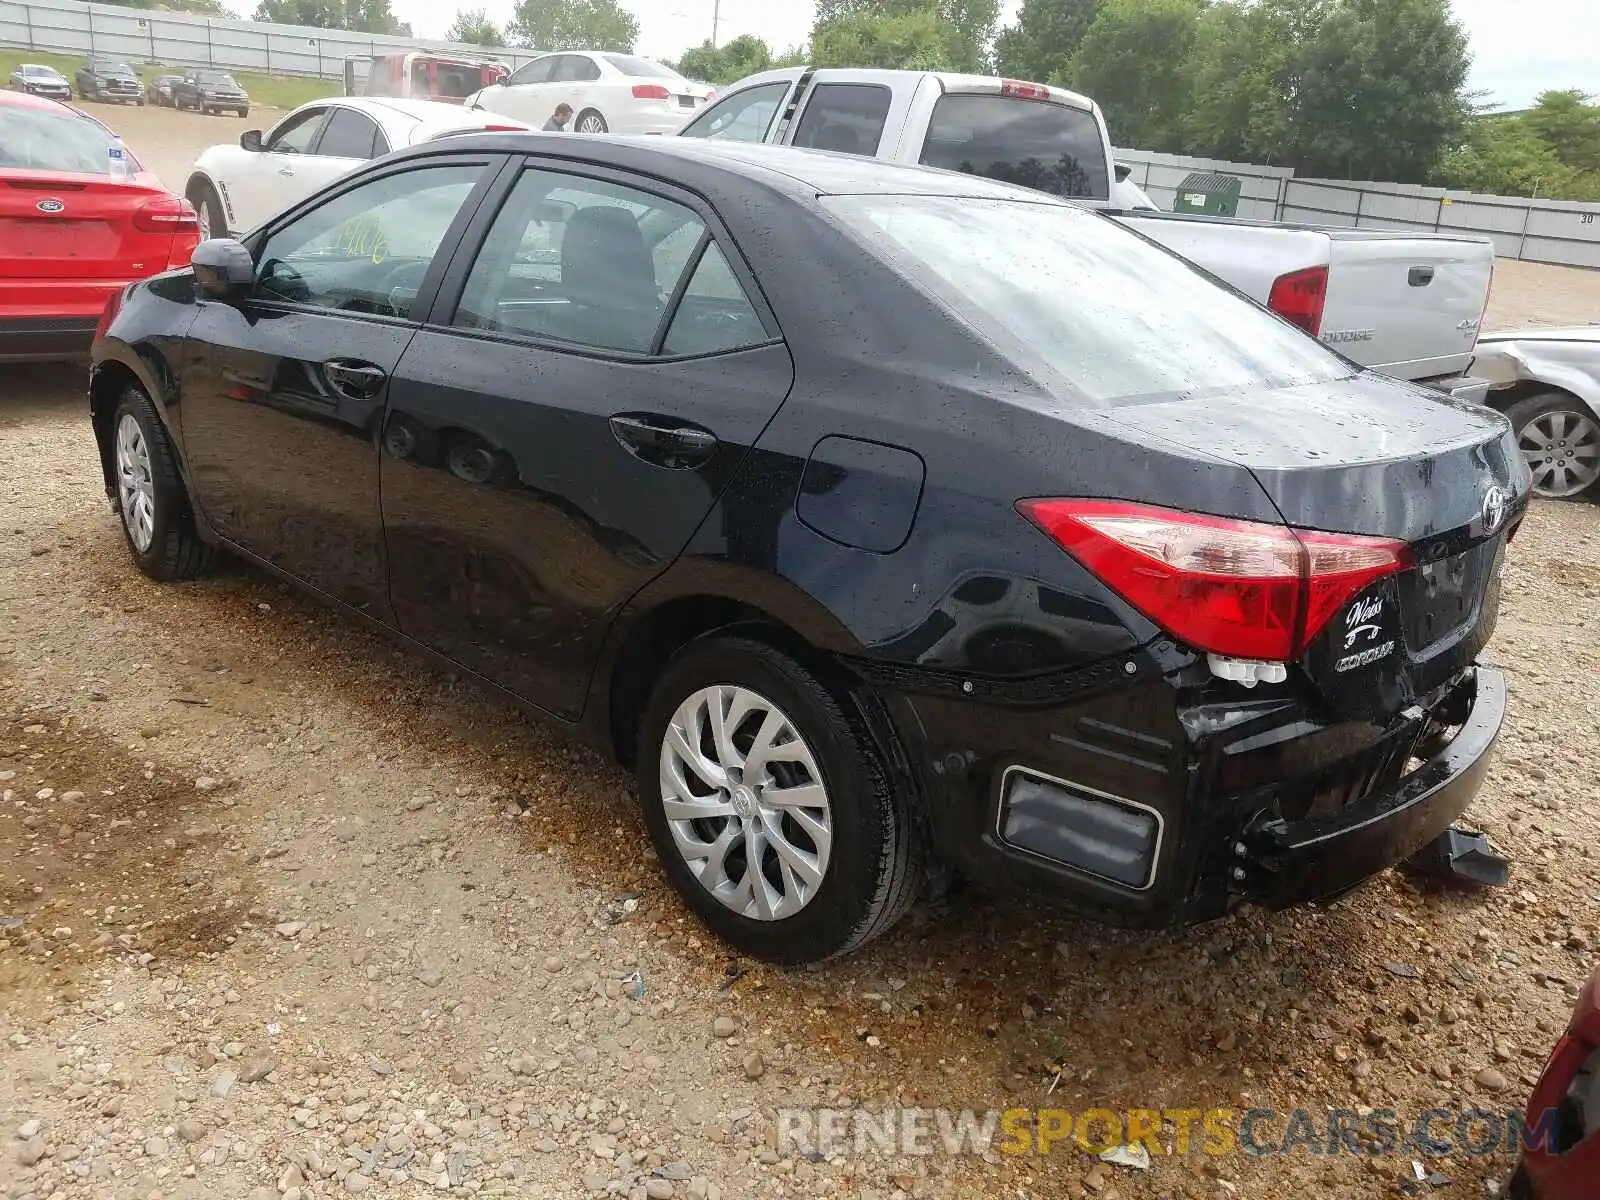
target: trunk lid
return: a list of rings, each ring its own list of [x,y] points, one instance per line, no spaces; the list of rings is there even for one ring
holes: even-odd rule
[[[106,176],[67,172],[0,169],[0,279],[132,279],[166,267],[173,244],[173,233],[140,231],[134,227],[133,214],[143,205],[167,195],[161,188],[134,180],[118,181]]]
[[[1527,477],[1507,421],[1491,410],[1454,402],[1418,388],[1368,373],[1329,384],[1230,392],[1200,402],[1194,397],[1120,406],[1103,416],[1126,433],[1234,462],[1249,471],[1287,523],[1297,528],[1393,539],[1409,546],[1411,565],[1381,579],[1352,599],[1309,644],[1301,664],[1327,700],[1344,714],[1386,718],[1432,695],[1473,662],[1495,628],[1505,547],[1528,502]]]
[[[1332,253],[1320,340],[1388,374],[1409,380],[1463,373],[1469,366],[1486,306],[1493,272],[1494,246],[1488,239],[1412,235],[1363,230],[1329,232]]]

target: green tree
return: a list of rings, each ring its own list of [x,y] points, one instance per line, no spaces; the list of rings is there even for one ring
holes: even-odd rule
[[[1446,187],[1494,195],[1565,197],[1581,189],[1581,174],[1562,162],[1552,147],[1537,135],[1522,117],[1485,117],[1474,122],[1464,144],[1445,153],[1433,181]]]
[[[990,59],[989,46],[993,38],[999,10],[999,0],[817,0],[815,30],[848,18],[911,19],[920,27],[930,14],[941,31],[941,38],[945,43],[941,69],[975,72],[986,70]],[[912,25],[891,26],[897,38]],[[840,65],[864,66],[866,63],[841,63]]]
[[[410,34],[409,26],[394,17],[388,0],[261,0],[253,18],[258,21],[314,26],[322,28],[385,34]]]
[[[520,0],[508,32],[522,45],[541,50],[580,49],[628,53],[632,51],[639,32],[637,19],[615,0]]]
[[[1527,129],[1550,147],[1562,163],[1580,171],[1600,171],[1600,107],[1590,102],[1590,96],[1578,89],[1544,91],[1538,96],[1535,106],[1520,118]]]
[[[1191,54],[1199,23],[1200,0],[1106,0],[1065,71],[1050,81],[1090,95],[1102,105],[1114,143],[1148,150],[1180,152],[1184,149],[1183,126],[1192,95]]]
[[[742,35],[719,47],[713,46],[709,41],[684,53],[676,68],[681,73],[691,78],[721,85],[731,83],[769,68],[772,63],[771,51],[765,41],[752,35]]]
[[[1336,0],[1301,53],[1295,143],[1287,162],[1301,174],[1416,182],[1426,181],[1447,150],[1458,143],[1470,114],[1464,86],[1470,63],[1465,33],[1452,16],[1447,0]]]
[[[448,41],[490,47],[504,46],[505,38],[499,27],[489,18],[484,8],[459,10],[445,36]]]
[[[1041,82],[1062,76],[1093,22],[1105,0],[1023,0],[1016,22],[999,33],[995,43],[995,70],[1008,77]]]
[[[922,70],[946,70],[952,68],[949,39],[936,11],[928,8],[897,15],[848,14],[823,21],[814,28],[812,43],[812,65],[819,67],[847,67]]]

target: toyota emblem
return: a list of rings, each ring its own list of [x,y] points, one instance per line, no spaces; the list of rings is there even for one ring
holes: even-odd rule
[[[1498,486],[1491,486],[1485,494],[1481,510],[1484,534],[1492,534],[1498,530],[1505,518],[1510,499],[1508,493]]]
[[[63,201],[53,198],[48,198],[36,201],[36,207],[38,211],[46,213],[58,213],[64,211],[66,206]]]

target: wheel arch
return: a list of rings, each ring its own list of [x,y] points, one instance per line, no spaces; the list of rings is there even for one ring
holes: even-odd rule
[[[193,493],[180,431],[172,419],[167,400],[176,394],[176,381],[164,362],[143,359],[119,343],[107,342],[104,354],[94,365],[90,378],[89,395],[91,422],[100,456],[103,476],[108,495],[114,494],[115,478],[112,419],[119,401],[129,386],[138,386],[150,399],[170,436],[179,473],[193,505]]]

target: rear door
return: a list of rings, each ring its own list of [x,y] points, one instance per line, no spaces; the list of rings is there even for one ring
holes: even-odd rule
[[[794,115],[780,135],[787,145],[873,157],[888,157],[899,142],[917,89],[907,84],[904,72],[821,70],[812,73],[806,88],[794,98]]]
[[[677,557],[785,397],[794,377],[790,358],[737,250],[704,202],[650,178],[536,160],[505,177],[493,222],[469,237],[445,281],[433,315],[407,349],[390,389],[381,466],[382,511],[391,565],[393,603],[403,632],[554,713],[576,716],[605,630],[622,604]]]
[[[1486,239],[1458,239],[1361,230],[1331,233],[1331,259],[1321,338],[1365,364],[1401,378],[1418,379],[1463,373],[1469,365],[1488,298],[1494,262],[1493,245]]]

